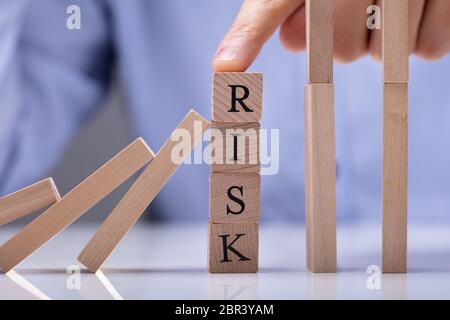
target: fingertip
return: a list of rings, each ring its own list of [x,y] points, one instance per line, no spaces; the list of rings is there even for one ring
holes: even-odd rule
[[[214,59],[212,63],[212,68],[213,72],[244,72],[247,70],[248,66],[247,64],[242,62],[243,61],[235,60],[216,60]]]
[[[250,59],[248,54],[245,54],[246,50],[244,48],[235,46],[222,46],[217,52],[214,57],[212,63],[212,68],[214,72],[245,72],[252,62],[252,59]]]

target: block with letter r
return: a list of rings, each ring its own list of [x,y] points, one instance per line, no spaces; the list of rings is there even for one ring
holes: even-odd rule
[[[212,117],[214,122],[260,122],[262,110],[263,77],[261,73],[233,73],[214,73],[213,78],[212,111]]]

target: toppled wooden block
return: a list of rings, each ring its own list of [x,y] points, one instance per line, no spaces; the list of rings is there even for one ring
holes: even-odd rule
[[[6,273],[17,265],[84,214],[88,210],[105,197],[140,169],[153,159],[154,154],[142,138],[136,140],[90,176],[81,183],[58,202],[48,209],[0,247],[0,267],[2,272]]]
[[[169,139],[163,146],[157,154],[156,157],[142,173],[96,232],[95,234],[79,255],[78,260],[92,272],[96,272],[102,265],[120,242],[137,221],[147,207],[163,187],[184,159],[202,138],[203,134],[209,127],[209,123],[205,119],[195,112],[191,110],[179,125],[172,135],[179,130],[190,134],[189,141],[185,146],[186,148],[182,158],[174,162],[173,155],[173,150],[180,142]],[[194,132],[196,125],[200,125],[200,134],[195,136]]]
[[[0,199],[0,225],[3,225],[28,215],[40,209],[50,206],[61,199],[60,195],[52,178],[48,178],[1,198]]]

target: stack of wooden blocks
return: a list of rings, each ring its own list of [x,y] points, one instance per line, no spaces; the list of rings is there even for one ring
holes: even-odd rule
[[[327,0],[306,0],[308,81],[305,89],[305,170],[307,252],[307,267],[311,272],[324,273],[336,273],[336,162],[335,139],[334,93],[333,76],[333,37],[334,25],[333,16],[334,10],[333,1]]]
[[[253,273],[258,271],[258,252],[260,208],[260,190],[259,133],[262,108],[262,75],[258,73],[214,73],[213,78],[212,108],[213,120],[211,127],[211,155],[210,198],[209,250],[209,272],[214,273]]]

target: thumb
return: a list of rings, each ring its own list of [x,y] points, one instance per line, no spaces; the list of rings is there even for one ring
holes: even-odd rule
[[[264,44],[275,31],[298,7],[304,3],[304,0],[246,0],[242,6],[240,11],[236,19],[228,32],[222,41],[213,59],[212,67],[215,72],[240,72],[244,71],[250,66],[257,56]]]

